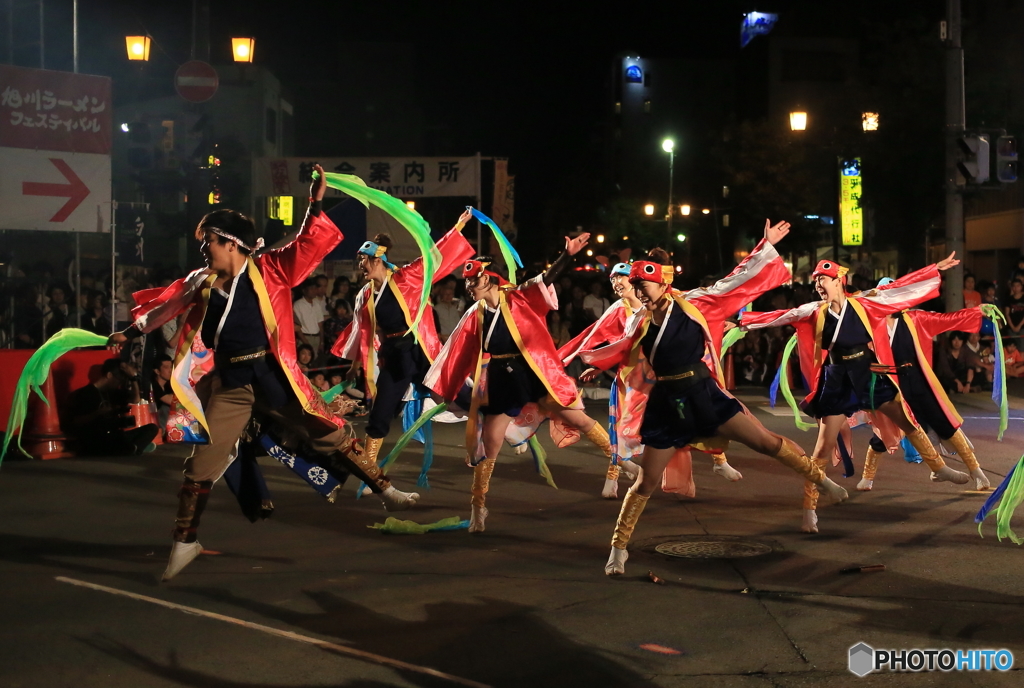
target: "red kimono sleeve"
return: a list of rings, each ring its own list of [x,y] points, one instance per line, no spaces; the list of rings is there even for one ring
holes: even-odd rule
[[[256,260],[262,272],[271,271],[275,273],[290,287],[298,287],[322,261],[326,255],[342,241],[343,234],[324,212],[315,217],[307,211],[301,230],[292,242],[281,248],[269,251],[260,255]]]

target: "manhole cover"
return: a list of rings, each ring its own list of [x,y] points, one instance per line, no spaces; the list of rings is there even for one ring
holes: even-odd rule
[[[747,540],[731,539],[712,537],[695,538],[683,541],[676,540],[662,543],[655,547],[655,552],[673,557],[697,559],[721,559],[751,557],[772,553],[773,549],[770,545],[762,542]]]

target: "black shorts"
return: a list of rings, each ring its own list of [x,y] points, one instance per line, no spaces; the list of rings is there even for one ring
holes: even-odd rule
[[[714,379],[709,377],[701,380],[684,389],[670,383],[656,382],[647,401],[640,430],[641,441],[647,446],[657,449],[684,448],[697,439],[715,436],[720,426],[737,414],[743,412],[743,407],[738,401],[725,393]]]
[[[519,415],[523,407],[530,403],[540,401],[548,394],[547,388],[522,356],[513,358],[497,359],[491,358],[487,368],[487,388],[488,402],[479,409],[486,415],[497,415],[502,414],[514,417]]]
[[[804,410],[811,416],[817,418],[838,415],[851,416],[859,410],[875,410],[881,405],[895,399],[899,391],[887,376],[872,373],[870,366],[874,361],[874,357],[865,357],[854,363],[827,364],[823,367],[815,395],[810,402],[804,405]]]

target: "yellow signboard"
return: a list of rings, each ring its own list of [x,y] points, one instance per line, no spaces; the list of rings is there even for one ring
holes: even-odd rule
[[[268,218],[281,220],[285,226],[290,226],[293,224],[293,197],[289,196],[272,196],[267,198],[267,210]]]
[[[840,179],[840,214],[842,237],[842,244],[848,246],[859,246],[863,244],[864,227],[863,222],[863,212],[860,202],[862,191],[861,162],[860,158],[845,160],[839,160]]]

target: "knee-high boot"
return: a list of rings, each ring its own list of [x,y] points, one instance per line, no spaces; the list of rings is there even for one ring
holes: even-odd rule
[[[611,457],[611,446],[609,432],[599,423],[595,422],[593,426],[585,433],[585,437],[601,450],[607,457]]]
[[[924,462],[932,472],[932,479],[936,481],[948,481],[957,484],[966,484],[969,480],[969,475],[949,468],[938,454],[923,428],[917,427],[914,431],[905,435],[911,444],[920,454]]]
[[[991,489],[991,483],[981,468],[980,465],[968,440],[964,434],[962,428],[958,428],[954,434],[949,440],[969,471],[971,476],[975,478],[977,490]]]
[[[475,466],[473,472],[473,481],[471,493],[471,516],[469,529],[470,533],[484,532],[486,519],[488,511],[485,505],[486,495],[489,490],[489,483],[496,464],[496,458],[489,458],[482,461]]]
[[[616,575],[624,573],[624,565],[628,555],[626,548],[640,516],[650,497],[641,495],[634,488],[627,490],[616,524],[611,543],[612,547],[609,559],[605,567],[605,574],[610,575]]]
[[[879,458],[885,454],[885,452],[879,452],[870,447],[868,448],[862,473],[862,478],[858,483],[857,490],[862,491],[870,491],[873,486],[873,481],[875,477]]]
[[[205,508],[212,485],[211,481],[194,482],[186,477],[178,493],[179,503],[173,535],[173,542],[168,564],[162,577],[163,582],[172,579],[201,553],[203,547],[197,540],[197,530],[201,516]]]

